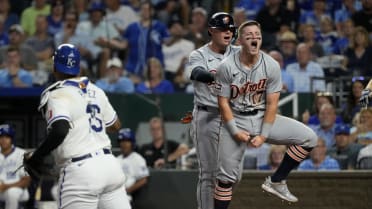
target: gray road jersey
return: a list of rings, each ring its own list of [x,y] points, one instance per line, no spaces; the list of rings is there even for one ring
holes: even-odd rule
[[[279,65],[272,57],[261,51],[259,61],[250,69],[242,65],[239,58],[240,50],[238,52],[225,59],[218,68],[216,78],[215,90],[218,95],[225,97],[230,98],[230,104],[232,109],[238,111],[250,111],[254,109],[265,109],[266,97],[266,93],[271,93],[278,92],[282,89],[281,76],[281,70]]]
[[[205,45],[195,50],[190,54],[187,65],[186,70],[186,74],[189,78],[191,74],[192,69],[198,66],[201,66],[210,72],[215,73],[217,67],[221,62],[224,58],[236,52],[240,47],[236,46],[228,46],[226,51],[223,55],[214,52],[209,48],[209,44],[205,44]],[[194,93],[194,104],[199,104],[216,107],[218,106],[217,101],[216,93],[214,91],[214,82],[209,84],[201,83],[203,82],[193,81]]]

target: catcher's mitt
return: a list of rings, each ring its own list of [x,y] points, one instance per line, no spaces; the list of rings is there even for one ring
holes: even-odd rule
[[[186,124],[191,123],[191,122],[193,118],[192,112],[190,111],[189,111],[181,118],[180,122],[181,120],[181,123]]]
[[[53,158],[52,160],[49,156],[42,159],[38,159],[38,158],[32,156],[33,152],[28,152],[24,154],[23,164],[24,168],[28,174],[29,174],[32,179],[39,179],[42,177],[56,177],[58,174],[54,166]]]

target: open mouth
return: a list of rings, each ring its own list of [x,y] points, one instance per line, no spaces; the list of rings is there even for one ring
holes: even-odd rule
[[[251,42],[251,44],[252,48],[257,49],[258,44],[257,41],[256,42],[255,40]]]
[[[232,36],[228,35],[223,37],[225,41],[226,40],[230,40],[232,38],[230,37]]]

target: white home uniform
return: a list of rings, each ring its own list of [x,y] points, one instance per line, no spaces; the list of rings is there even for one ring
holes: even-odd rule
[[[207,84],[193,80],[194,94],[194,102],[193,117],[190,134],[194,141],[198,158],[199,168],[199,178],[197,188],[197,198],[198,206],[203,209],[214,209],[213,197],[215,185],[215,180],[217,169],[217,163],[219,140],[219,131],[221,122],[221,118],[219,112],[216,94],[214,92],[214,83]],[[212,73],[216,73],[216,68],[224,58],[234,53],[241,47],[229,45],[224,54],[214,53],[209,47],[209,43],[195,50],[190,54],[186,71],[188,78],[195,67],[200,66]]]
[[[280,92],[282,87],[281,78],[281,73],[279,65],[272,57],[261,51],[257,63],[250,69],[242,65],[239,57],[241,52],[240,51],[225,59],[218,68],[215,88],[219,95],[228,98],[238,128],[246,131],[250,133],[252,137],[260,134],[266,105],[266,94],[271,93]],[[277,115],[269,134],[266,142],[274,144],[295,145],[299,145],[305,147],[313,147],[316,145],[317,137],[315,133],[307,126],[293,119],[279,115]],[[217,176],[217,179],[223,182],[237,182],[241,176],[243,155],[246,148],[246,143],[236,141],[223,125],[221,127],[221,138],[219,154],[219,159],[221,164],[220,171]],[[296,150],[290,151],[297,146],[292,146],[287,153],[293,152],[298,153]]]
[[[103,91],[97,87],[86,78],[84,77],[77,79],[70,79],[57,82],[43,92],[40,107],[47,103],[43,109],[48,128],[55,121],[63,119],[69,121],[71,127],[63,142],[52,153],[57,163],[61,168],[60,172],[58,198],[59,204],[59,208],[68,209],[89,209],[93,208],[108,209],[129,209],[130,207],[124,187],[125,176],[121,170],[120,165],[110,151],[111,143],[105,131],[106,126],[113,124],[117,116]]]
[[[1,183],[11,184],[19,181],[23,177],[27,175],[23,169],[19,169],[16,173],[15,171],[23,164],[23,157],[26,150],[13,146],[12,151],[9,155],[5,156],[0,153],[0,179]],[[27,189],[23,189],[18,187],[12,187],[0,193],[0,200],[5,201],[5,209],[18,209],[19,201],[27,201],[29,198],[29,194]]]
[[[124,157],[121,153],[121,155],[117,156],[117,158],[122,169],[125,174],[126,178],[125,184],[125,188],[129,188],[130,187],[137,181],[141,179],[149,176],[149,171],[145,160],[141,155],[136,152],[131,152],[128,156]],[[129,198],[133,198],[128,194]]]

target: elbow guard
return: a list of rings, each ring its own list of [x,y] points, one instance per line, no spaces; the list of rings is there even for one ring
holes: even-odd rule
[[[214,81],[215,79],[214,75],[206,70],[202,67],[198,66],[199,67],[194,68],[191,73],[190,78],[192,80],[198,81],[204,83],[209,83]]]

